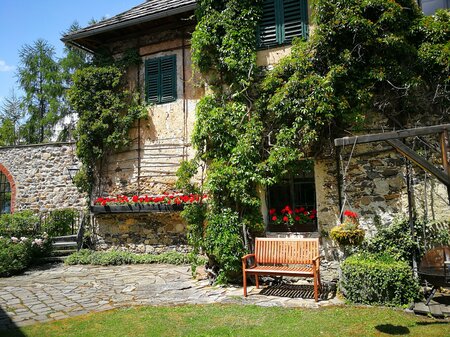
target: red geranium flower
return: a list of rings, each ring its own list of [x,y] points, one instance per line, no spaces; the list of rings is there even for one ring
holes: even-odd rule
[[[277,217],[275,216],[273,216],[272,219],[272,221],[277,221]]]
[[[283,219],[284,222],[288,222],[289,218],[286,216],[284,216]]]

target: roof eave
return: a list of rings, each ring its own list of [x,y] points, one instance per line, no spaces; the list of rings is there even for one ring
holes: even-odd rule
[[[151,21],[179,14],[193,10],[196,8],[196,3],[192,3],[194,4],[190,4],[176,8],[160,12],[121,22],[116,23],[88,31],[77,33],[70,34],[62,37],[61,41],[65,43],[71,42],[80,39],[97,35],[103,33],[112,31]]]

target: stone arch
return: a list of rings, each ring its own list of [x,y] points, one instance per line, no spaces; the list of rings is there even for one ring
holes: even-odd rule
[[[11,191],[11,213],[13,213],[15,209],[16,195],[16,185],[13,177],[9,171],[4,165],[0,163],[0,172],[4,174],[6,177],[10,185]]]

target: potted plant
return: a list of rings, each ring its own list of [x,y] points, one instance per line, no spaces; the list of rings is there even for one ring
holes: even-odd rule
[[[330,236],[334,241],[343,246],[360,245],[364,239],[365,231],[359,227],[358,215],[354,212],[347,210],[344,213],[345,218],[342,224],[340,224],[332,228],[330,232]]]

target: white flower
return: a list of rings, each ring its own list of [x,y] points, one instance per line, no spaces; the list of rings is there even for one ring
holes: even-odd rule
[[[26,237],[22,237],[21,236],[20,241],[24,242],[28,241],[28,238]]]
[[[18,243],[19,241],[20,240],[16,237],[11,237],[11,241],[14,243]]]
[[[32,243],[32,245],[42,246],[44,242],[43,241],[42,239],[34,239]]]

